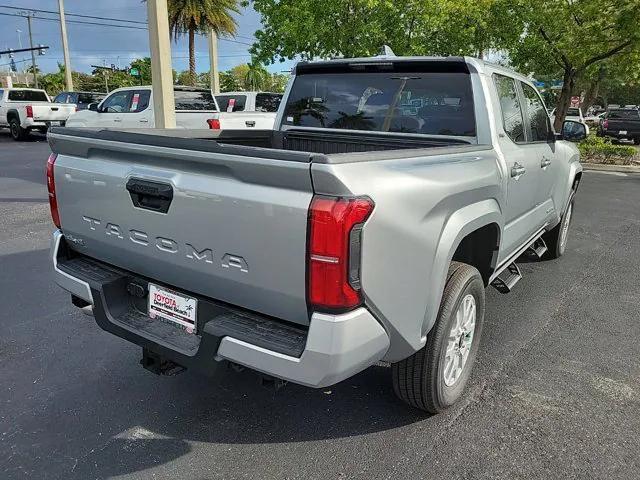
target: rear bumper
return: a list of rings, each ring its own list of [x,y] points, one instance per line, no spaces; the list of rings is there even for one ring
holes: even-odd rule
[[[308,330],[250,312],[244,312],[206,298],[199,298],[197,335],[188,334],[171,325],[151,319],[143,311],[146,300],[142,298],[131,298],[126,287],[132,280],[145,286],[147,280],[91,259],[71,258],[62,233],[57,230],[53,235],[51,251],[56,283],[77,297],[92,305],[94,317],[101,328],[179,364],[209,374],[213,373],[224,359],[275,377],[311,387],[325,387],[339,382],[374,364],[383,357],[389,346],[389,337],[378,321],[364,307],[342,315],[316,313],[312,315]]]
[[[55,120],[51,121],[45,120],[35,120],[32,118],[26,118],[21,126],[26,129],[45,128],[50,128],[52,121],[55,126],[65,126],[66,122],[63,120]]]

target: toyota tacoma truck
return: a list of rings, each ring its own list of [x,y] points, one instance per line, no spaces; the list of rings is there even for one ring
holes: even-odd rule
[[[52,103],[45,90],[22,88],[0,88],[0,127],[8,127],[12,138],[17,141],[25,140],[33,129],[45,133],[49,127],[64,125],[71,114],[75,112],[75,105],[60,103]]]
[[[211,374],[223,364],[251,369],[270,379],[319,388],[338,383],[381,361],[389,363],[394,391],[408,404],[429,412],[441,412],[460,398],[477,354],[485,316],[485,288],[492,285],[504,293],[513,290],[521,276],[516,260],[523,254],[554,259],[565,254],[575,195],[582,174],[578,150],[563,138],[578,140],[585,136],[585,125],[567,120],[560,135],[553,131],[544,103],[530,80],[507,69],[468,57],[385,57],[300,62],[295,68],[272,130],[206,131],[149,130],[145,132],[60,128],[50,130],[47,179],[52,217],[57,229],[53,234],[51,253],[56,282],[70,293],[73,304],[92,314],[102,329],[142,347],[142,366],[158,374],[173,374],[188,368]]]

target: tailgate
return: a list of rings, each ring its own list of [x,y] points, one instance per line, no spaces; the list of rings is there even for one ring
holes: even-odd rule
[[[55,166],[55,182],[63,233],[82,253],[184,291],[196,293],[231,304],[301,324],[307,324],[306,279],[307,212],[312,196],[308,155],[294,152],[219,145],[213,141],[180,139],[135,133],[101,131],[74,136],[78,129],[53,129],[49,136],[51,147],[58,156]],[[167,203],[168,191],[173,197]]]
[[[265,112],[220,112],[219,117],[222,130],[240,130],[245,129],[268,130],[273,129],[277,113]]]
[[[608,119],[607,130],[616,132],[621,131],[627,131],[628,133],[640,131],[640,120],[628,119],[621,118],[617,119]]]
[[[32,106],[33,110],[33,115],[34,121],[66,121],[69,116],[75,111],[75,105],[63,104],[41,104],[39,105],[35,104]]]

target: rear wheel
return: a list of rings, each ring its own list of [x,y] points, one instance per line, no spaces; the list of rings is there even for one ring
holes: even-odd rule
[[[402,400],[412,406],[431,413],[438,413],[453,405],[462,395],[465,386],[469,378],[478,348],[484,317],[485,293],[483,280],[478,270],[469,265],[453,261],[450,266],[437,320],[427,337],[426,345],[410,357],[392,365],[392,380],[395,393]]]
[[[636,145],[640,145],[640,137],[635,137],[633,140],[634,144]]]
[[[28,130],[22,128],[18,119],[16,118],[12,118],[9,123],[10,132],[13,139],[17,141],[21,141],[26,139],[28,135]]]
[[[567,207],[559,224],[554,228],[542,236],[548,248],[547,257],[553,259],[561,257],[565,253],[568,237],[569,229],[573,215],[575,191],[572,191],[570,195]]]

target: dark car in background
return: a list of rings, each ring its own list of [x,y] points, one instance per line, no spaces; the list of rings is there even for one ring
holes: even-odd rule
[[[633,140],[635,145],[640,145],[640,111],[636,108],[622,108],[612,109],[610,108],[605,117],[598,127],[598,136],[611,137],[618,139],[626,139]]]
[[[59,103],[76,104],[76,111],[88,109],[89,105],[93,103],[99,103],[105,98],[106,94],[98,92],[62,92],[54,98],[54,103]]]

